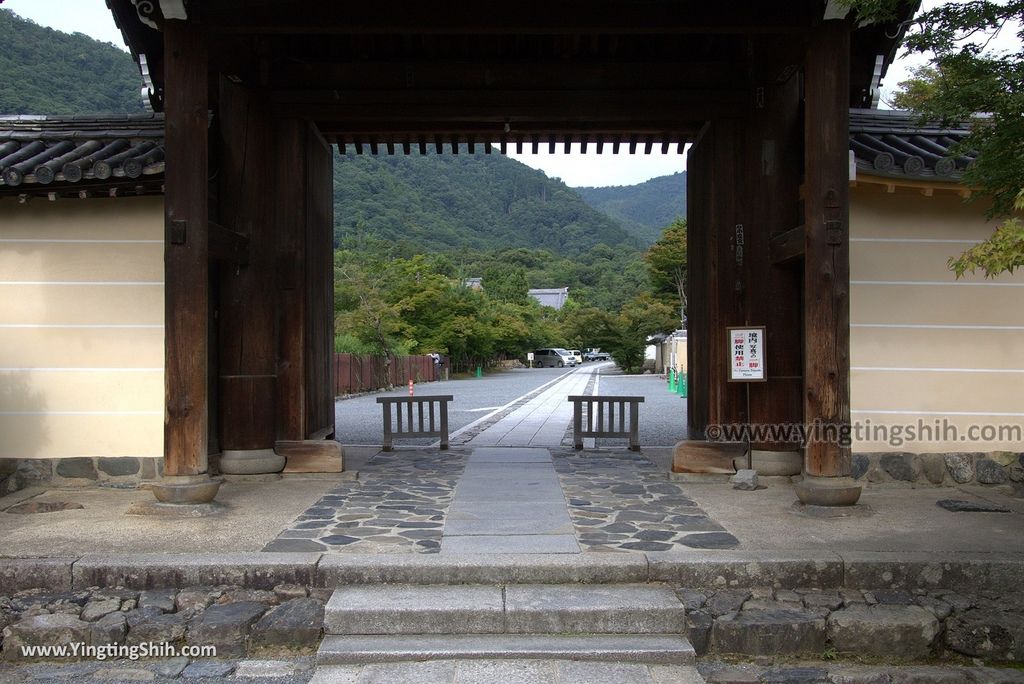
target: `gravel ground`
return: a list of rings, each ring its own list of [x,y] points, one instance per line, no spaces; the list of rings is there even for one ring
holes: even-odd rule
[[[668,391],[666,379],[658,375],[623,375],[615,369],[601,373],[598,394],[602,396],[612,395],[645,396],[645,402],[640,405],[640,443],[644,446],[673,446],[679,441],[687,438],[686,400]],[[620,446],[623,440],[598,440],[598,446]]]
[[[449,406],[449,429],[451,433],[521,396],[574,370],[546,368],[542,369],[516,369],[489,373],[480,378],[470,378],[420,384],[415,386],[416,395],[453,395],[453,400]],[[404,387],[390,392],[372,394],[337,400],[336,405],[337,439],[344,445],[379,445],[382,439],[383,423],[381,406],[375,402],[378,396],[408,396],[408,389]],[[432,444],[436,439],[422,440],[402,439],[398,444],[403,446]]]

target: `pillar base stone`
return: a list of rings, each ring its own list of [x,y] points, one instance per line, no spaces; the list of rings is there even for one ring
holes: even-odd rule
[[[800,503],[809,506],[833,507],[846,506],[854,506],[860,498],[862,491],[862,486],[858,484],[850,477],[821,477],[804,474],[803,479],[793,485]]]
[[[165,476],[151,485],[151,490],[158,501],[163,504],[182,505],[207,504],[212,502],[222,484],[222,480],[212,478],[205,474],[190,476]]]
[[[285,467],[286,459],[276,453],[271,447],[267,449],[239,450],[223,450],[218,463],[219,470],[222,474],[235,475],[253,475],[278,473]]]

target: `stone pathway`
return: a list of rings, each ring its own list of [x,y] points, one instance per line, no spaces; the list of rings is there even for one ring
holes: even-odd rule
[[[579,547],[567,509],[564,495],[547,449],[533,448],[478,448],[473,450],[458,485],[444,527],[441,545],[441,553],[580,553]]]
[[[654,552],[692,548],[723,549],[738,547],[738,540],[714,521],[686,495],[680,485],[667,481],[666,473],[641,454],[627,451],[589,450],[577,452],[565,446],[571,439],[572,406],[566,396],[596,392],[599,366],[582,367],[501,414],[463,442],[473,454],[422,449],[376,454],[360,472],[359,481],[347,482],[330,491],[263,550],[268,551],[503,553]]]
[[[569,504],[569,510],[579,542],[590,551],[664,551],[689,548],[724,549],[737,547],[740,542],[712,519],[687,496],[680,485],[667,481],[665,473],[641,454],[627,451],[621,452],[554,450],[554,466]]]
[[[439,551],[447,511],[466,460],[465,453],[426,450],[403,450],[375,455],[360,471],[358,480],[344,483],[331,490],[306,511],[263,550],[285,552],[301,551],[367,553],[435,553]]]
[[[481,447],[467,453],[407,450],[376,454],[360,472],[360,480],[344,483],[328,492],[263,550],[362,553],[558,553],[684,550],[688,548],[736,548],[739,541],[711,518],[644,455],[627,451]]]

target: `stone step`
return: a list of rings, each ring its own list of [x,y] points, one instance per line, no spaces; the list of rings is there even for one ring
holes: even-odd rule
[[[486,585],[369,585],[342,587],[335,590],[325,609],[325,633],[334,635],[415,634],[589,634],[612,633],[637,634],[678,634],[685,631],[685,610],[672,589],[661,584],[577,585],[538,585],[520,584],[503,587]]]
[[[611,661],[654,664],[692,664],[695,658],[694,649],[686,638],[678,635],[634,634],[569,635],[502,634],[488,635],[465,634],[409,634],[385,636],[325,636],[316,655],[317,666],[369,663],[435,660],[516,659],[561,659],[581,661]]]

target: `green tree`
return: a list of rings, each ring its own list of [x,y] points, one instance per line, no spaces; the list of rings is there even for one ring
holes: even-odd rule
[[[685,219],[678,218],[663,230],[659,238],[647,251],[644,256],[652,286],[657,293],[667,294],[674,297],[680,312],[680,320],[684,320],[687,304],[686,292],[688,265],[687,248],[687,228]]]
[[[679,323],[674,307],[645,293],[637,296],[625,304],[617,314],[591,307],[581,307],[568,312],[563,325],[566,337],[573,346],[586,347],[596,346],[610,353],[618,365],[627,373],[635,372],[642,368],[647,340],[653,333],[673,331]]]
[[[489,298],[499,301],[522,304],[527,302],[529,286],[525,270],[520,266],[516,266],[503,263],[493,263],[483,271],[482,282],[482,287]]]
[[[911,77],[897,84],[899,89],[893,95],[892,104],[895,108],[906,110],[914,110],[918,109],[935,96],[937,88],[938,71],[932,66],[925,65],[911,69]]]
[[[914,17],[904,43],[908,52],[929,55],[929,65],[903,84],[898,101],[909,106],[924,119],[952,122],[971,121],[971,131],[960,147],[976,152],[976,162],[964,172],[964,182],[978,191],[974,194],[992,201],[986,215],[1004,222],[986,242],[949,261],[950,268],[959,276],[980,268],[988,278],[1024,266],[1024,251],[1020,225],[1012,215],[1021,208],[1016,204],[1024,188],[1024,48],[1024,24],[1018,24],[1016,52],[998,53],[988,49],[992,35],[1013,21],[1024,17],[1024,0],[970,0],[966,2],[949,2]],[[863,18],[886,20],[896,16],[899,0],[848,0]]]

